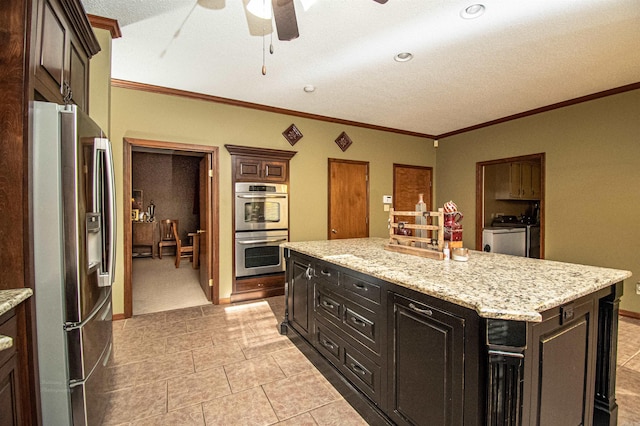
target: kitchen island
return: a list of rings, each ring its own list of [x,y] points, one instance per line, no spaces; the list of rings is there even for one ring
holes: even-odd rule
[[[287,309],[281,330],[310,347],[333,367],[322,372],[338,377],[354,395],[344,395],[351,403],[357,396],[366,404],[353,404],[372,423],[392,422],[398,424],[531,425],[616,424],[615,380],[618,306],[623,281],[632,275],[627,271],[471,251],[468,262],[433,260],[384,250],[387,239],[361,239],[284,243],[287,263]]]

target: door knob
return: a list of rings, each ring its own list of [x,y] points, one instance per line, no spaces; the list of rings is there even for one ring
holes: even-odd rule
[[[331,231],[333,234],[337,234],[337,230],[336,229],[332,229]]]
[[[196,232],[199,234],[207,232],[205,231],[207,230],[198,229]]]

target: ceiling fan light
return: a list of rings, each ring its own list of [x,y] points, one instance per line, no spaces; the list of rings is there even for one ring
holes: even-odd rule
[[[309,93],[311,93],[315,91],[316,89],[314,85],[308,84],[303,87],[304,92]]]
[[[272,19],[272,13],[271,0],[250,0],[246,6],[247,11],[258,18],[270,20]]]
[[[473,4],[465,8],[460,12],[460,16],[464,19],[474,19],[480,17],[485,11],[485,6],[482,4]]]

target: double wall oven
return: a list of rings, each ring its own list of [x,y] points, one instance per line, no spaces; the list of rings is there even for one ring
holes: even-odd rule
[[[236,277],[246,277],[281,272],[285,269],[280,244],[288,240],[288,196],[286,184],[237,182],[235,186],[235,267]]]

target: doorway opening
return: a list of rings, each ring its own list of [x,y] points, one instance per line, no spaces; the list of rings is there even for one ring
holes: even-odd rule
[[[506,221],[516,220],[521,224],[537,229],[529,234],[536,237],[539,229],[539,240],[533,241],[528,235],[526,245],[526,256],[544,259],[545,223],[545,153],[539,153],[530,155],[506,158],[476,163],[476,250],[483,250],[483,230],[490,227],[497,221]]]
[[[124,217],[132,220],[125,220],[124,235],[124,314],[126,318],[136,315],[219,302],[218,289],[219,266],[218,205],[218,148],[214,147],[167,142],[124,138]],[[172,221],[171,227],[165,224],[166,219]]]

